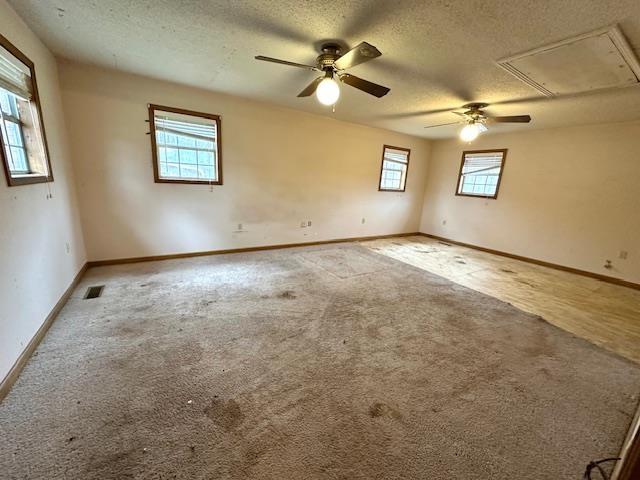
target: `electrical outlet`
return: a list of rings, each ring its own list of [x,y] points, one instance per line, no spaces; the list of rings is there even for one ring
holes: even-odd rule
[[[442,220],[442,225],[446,225],[447,224],[447,220],[445,219],[446,220]]]
[[[243,224],[241,223],[239,223],[237,229],[240,230],[238,231],[243,230]]]
[[[305,228],[306,226],[306,222],[304,221],[302,221],[300,225],[301,228]]]
[[[312,222],[311,221],[307,221],[307,226],[310,227],[312,226]]]
[[[365,218],[363,217],[361,221],[362,224],[365,224]]]
[[[70,252],[70,246],[68,242],[66,242],[65,245],[65,249],[67,254],[71,253]]]
[[[606,264],[605,262],[604,268],[608,269],[612,269],[613,268],[612,261],[610,260],[606,260]]]
[[[628,252],[624,250],[621,250],[619,254],[619,258],[622,259],[627,259],[628,255]]]

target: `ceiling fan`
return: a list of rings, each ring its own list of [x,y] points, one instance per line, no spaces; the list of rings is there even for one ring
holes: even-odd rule
[[[336,43],[324,43],[321,48],[322,53],[316,58],[316,65],[307,65],[259,55],[255,59],[324,73],[315,79],[303,90],[299,93],[297,97],[307,97],[316,93],[317,98],[322,104],[330,106],[336,103],[340,94],[340,89],[335,77],[344,83],[379,98],[387,94],[390,89],[344,72],[344,70],[371,60],[381,56],[381,52],[374,46],[366,42],[362,42],[342,55],[341,46]]]
[[[488,130],[486,125],[493,123],[529,123],[531,119],[530,115],[500,116],[492,116],[487,114],[483,109],[490,105],[486,103],[470,103],[460,107],[467,110],[463,112],[454,111],[450,112],[462,117],[462,119],[456,122],[428,126],[424,128],[432,128],[449,125],[460,124],[466,124],[464,128],[460,131],[460,137],[462,141],[469,142],[477,138],[479,134]]]

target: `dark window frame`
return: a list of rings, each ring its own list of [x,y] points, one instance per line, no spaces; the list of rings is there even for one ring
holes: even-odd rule
[[[408,148],[395,146],[383,144],[381,163],[379,179],[378,184],[378,191],[385,192],[393,192],[400,193],[406,191],[406,185],[407,181],[410,162],[410,158],[411,150]],[[404,182],[401,189],[382,188],[382,177],[384,169],[384,156],[386,148],[391,149],[398,150],[407,152],[407,158],[406,169],[404,177]]]
[[[0,129],[0,157],[7,183],[9,187],[50,182],[54,181],[50,158],[48,144],[45,129],[44,120],[38,88],[34,63],[5,37],[0,33],[0,45],[27,67],[29,69],[32,87],[32,99],[29,101],[35,106],[39,119],[39,127],[42,138],[42,144],[44,157],[43,162],[47,168],[47,174],[33,175],[18,177],[12,176],[8,160],[5,155],[3,143],[2,133]],[[21,134],[23,134],[22,128],[20,128]]]
[[[508,149],[486,149],[482,150],[466,150],[462,152],[462,156],[459,171],[457,178],[455,194],[458,196],[487,199],[497,199],[504,170]],[[463,169],[465,162],[465,158],[467,154],[490,153],[498,153],[498,152],[502,153],[502,158],[500,166],[500,172],[498,176],[495,193],[494,196],[478,194],[460,193],[460,183]]]
[[[200,112],[185,109],[154,104],[148,104],[153,166],[155,183],[189,184],[206,185],[223,185],[222,150],[221,118],[219,115]],[[164,178],[160,177],[159,166],[158,151],[156,139],[155,116],[156,111],[173,113],[209,119],[216,121],[216,145],[217,153],[216,160],[217,180],[176,179]]]

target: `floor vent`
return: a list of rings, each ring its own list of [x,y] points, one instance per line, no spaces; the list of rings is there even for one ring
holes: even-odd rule
[[[104,288],[104,284],[100,286],[92,286],[88,288],[86,294],[85,293],[84,299],[90,299],[97,298],[101,296]]]

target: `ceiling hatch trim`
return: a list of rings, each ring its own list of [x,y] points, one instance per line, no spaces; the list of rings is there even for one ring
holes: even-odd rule
[[[640,83],[640,62],[618,26],[616,24],[512,56],[501,59],[496,62],[502,68],[548,97],[592,91],[625,87]],[[591,59],[595,61],[580,63],[581,60]]]

